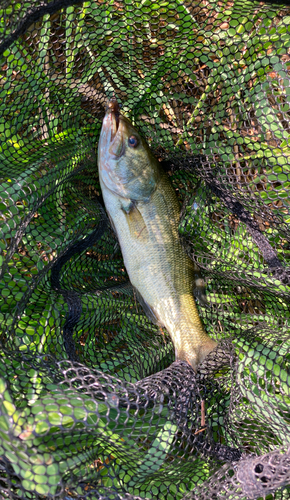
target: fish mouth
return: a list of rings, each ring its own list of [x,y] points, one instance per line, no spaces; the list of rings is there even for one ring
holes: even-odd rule
[[[119,129],[120,121],[120,107],[118,102],[115,96],[110,99],[110,100],[107,107],[105,120],[104,120],[103,124],[103,128],[106,129],[110,137],[109,142],[112,144],[116,136]]]
[[[107,113],[111,113],[111,115],[115,118],[115,122],[116,132],[118,131],[119,126],[120,108],[120,107],[115,96],[113,96],[109,101]]]
[[[121,124],[125,118],[120,114],[120,107],[115,97],[112,97],[109,102],[107,108],[104,120],[101,133],[103,150],[107,150],[110,155],[112,155],[112,159],[117,159],[124,154],[125,150],[124,137],[124,130]]]

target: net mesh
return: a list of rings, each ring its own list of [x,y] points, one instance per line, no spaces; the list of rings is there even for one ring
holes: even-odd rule
[[[290,370],[289,289],[290,216],[289,212],[290,98],[290,7],[283,3],[213,0],[168,0],[3,1],[0,6],[0,202],[1,216],[0,253],[1,270],[0,291],[1,352],[0,365],[0,493],[3,499],[193,499],[290,499]],[[122,113],[134,123],[169,176],[180,202],[180,236],[184,249],[194,262],[205,289],[194,292],[199,313],[208,334],[220,343],[195,373],[186,362],[175,361],[173,345],[166,329],[157,327],[146,317],[129,280],[117,239],[105,211],[99,182],[96,155],[102,121],[108,101],[114,94],[122,105]]]

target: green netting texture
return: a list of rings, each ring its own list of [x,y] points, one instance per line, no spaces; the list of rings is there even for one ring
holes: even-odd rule
[[[0,3],[0,465],[0,498],[34,500],[54,499],[127,500],[205,500],[290,499],[290,83],[290,6],[285,3],[226,0],[42,0],[5,0]],[[166,179],[171,183],[179,204],[177,236],[186,255],[190,258],[193,271],[192,294],[205,331],[217,344],[195,371],[185,358],[179,359],[171,332],[155,320],[130,279],[116,230],[105,204],[98,169],[98,148],[103,121],[111,109],[119,124],[116,102],[134,129],[146,141]],[[123,210],[129,218],[138,205],[134,198]],[[163,219],[169,223],[175,215],[168,210]]]

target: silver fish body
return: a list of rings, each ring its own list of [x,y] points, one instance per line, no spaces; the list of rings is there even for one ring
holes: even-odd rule
[[[98,150],[98,164],[101,187],[106,208],[120,244],[125,266],[132,284],[138,292],[142,304],[151,319],[168,330],[175,348],[176,359],[185,360],[196,370],[198,365],[217,345],[206,333],[198,314],[192,291],[194,276],[194,265],[185,253],[179,240],[178,230],[179,220],[179,204],[174,190],[168,178],[151,152],[148,145],[133,126],[130,121],[121,115],[116,101],[112,99],[103,121]]]

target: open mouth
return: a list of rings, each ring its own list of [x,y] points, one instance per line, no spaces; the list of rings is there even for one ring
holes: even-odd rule
[[[124,154],[125,150],[122,131],[120,125],[120,121],[122,120],[122,116],[120,113],[120,107],[115,97],[112,97],[109,102],[107,109],[106,116],[106,120],[104,120],[103,124],[105,136],[107,136],[107,144],[109,147],[109,153],[117,159]]]
[[[115,96],[113,96],[110,100],[108,106],[108,111],[112,113],[110,114],[113,114],[115,118],[116,128],[116,132],[118,131],[119,123],[120,109],[119,105]]]

